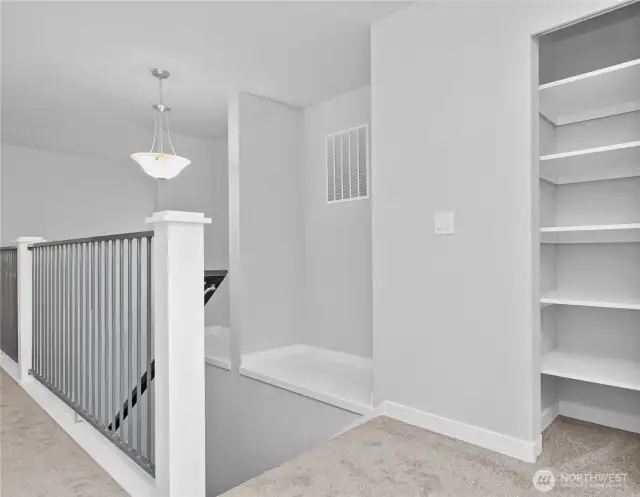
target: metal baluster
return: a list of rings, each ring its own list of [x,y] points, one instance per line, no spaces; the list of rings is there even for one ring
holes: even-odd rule
[[[32,307],[32,331],[33,335],[32,342],[32,364],[31,368],[33,372],[37,370],[37,359],[38,361],[37,351],[38,339],[37,341],[38,331],[38,322],[37,307],[39,303],[38,298],[37,271],[37,257],[33,248],[31,252],[32,262],[32,292],[33,296]]]
[[[102,307],[102,295],[103,297],[102,286],[102,242],[98,242],[97,249],[97,335],[97,358],[98,374],[97,389],[98,397],[97,410],[95,413],[95,417],[100,420],[102,415],[102,387],[104,378],[103,369],[103,356],[104,350],[103,341],[102,318],[103,311]]]
[[[69,356],[69,300],[68,298],[69,288],[68,259],[69,245],[64,245],[63,249],[64,291],[62,296],[64,305],[63,307],[64,325],[63,330],[64,352],[64,356],[62,365],[63,369],[64,387],[63,392],[67,397],[70,391],[69,384],[69,364],[71,359]]]
[[[75,403],[75,397],[74,393],[75,389],[75,379],[73,374],[76,357],[73,352],[75,343],[74,330],[75,323],[73,311],[74,311],[73,304],[73,245],[69,245],[67,252],[68,290],[67,294],[68,302],[67,306],[68,310],[69,330],[68,329],[69,343],[68,349],[69,361],[67,367],[68,371],[69,385],[68,397]]]
[[[55,385],[58,390],[60,389],[60,384],[61,370],[60,366],[61,362],[61,331],[62,327],[61,322],[62,318],[61,307],[61,289],[61,267],[60,263],[61,251],[58,245],[55,252],[56,262],[56,281],[55,279],[56,287],[56,353],[54,361],[55,375]]]
[[[95,317],[94,286],[94,252],[95,246],[94,242],[90,242],[89,247],[89,275],[90,297],[90,326],[89,330],[90,350],[89,360],[90,378],[88,389],[91,402],[90,407],[90,411],[92,415],[95,413],[96,400],[95,395],[95,378],[96,374],[95,369]]]
[[[59,389],[63,395],[65,393],[66,347],[66,301],[65,297],[66,287],[66,270],[65,266],[66,246],[60,246],[60,318],[60,347],[59,368],[60,374]]]
[[[94,330],[93,334],[94,344],[94,353],[93,357],[94,369],[94,375],[93,394],[95,399],[95,403],[92,415],[97,419],[100,405],[99,392],[99,384],[101,380],[100,373],[99,349],[100,345],[99,322],[99,249],[98,242],[94,242],[94,257],[93,264],[94,278],[93,282],[94,286],[94,300],[93,305]]]
[[[84,302],[83,298],[84,292],[83,280],[84,268],[84,261],[83,257],[84,251],[84,244],[79,242],[78,247],[78,293],[77,297],[78,307],[78,320],[79,324],[78,337],[78,369],[79,405],[84,408],[84,395],[83,391],[84,373],[83,369],[84,357],[84,343],[83,339],[85,330],[84,323]]]
[[[137,448],[138,452],[142,455],[142,409],[143,405],[142,400],[141,382],[142,348],[141,335],[142,337],[142,309],[141,305],[142,299],[142,249],[142,238],[137,238],[137,259],[136,263],[137,275],[137,339],[136,343],[137,353],[136,369],[137,397]]]
[[[80,258],[79,262],[80,266],[79,292],[80,318],[80,335],[79,340],[80,344],[81,358],[79,366],[80,386],[80,392],[81,404],[86,411],[86,342],[87,344],[86,302],[86,243],[80,244]]]
[[[152,442],[153,431],[151,422],[153,413],[151,375],[151,365],[152,349],[151,345],[152,331],[152,317],[151,308],[152,302],[151,283],[152,285],[151,274],[152,269],[151,262],[151,238],[146,238],[147,256],[147,292],[146,296],[147,300],[146,304],[147,316],[146,342],[147,348],[146,356],[147,362],[146,366],[147,374],[147,414],[146,418],[147,428],[147,457],[149,461],[153,461]]]
[[[48,335],[48,363],[49,361],[47,380],[52,386],[54,383],[54,368],[55,346],[56,321],[57,317],[56,305],[55,278],[55,246],[49,247],[49,266],[50,264],[49,276],[50,310],[50,327]]]
[[[119,402],[120,414],[119,424],[120,432],[120,437],[124,442],[124,414],[123,403],[126,398],[125,381],[125,363],[124,359],[125,355],[125,347],[124,336],[125,332],[124,309],[124,250],[125,240],[120,240],[119,262],[120,276],[119,285],[120,307],[119,306],[120,324],[120,382],[121,384]]]
[[[78,366],[80,358],[79,349],[79,306],[77,297],[78,293],[78,245],[74,244],[72,248],[73,287],[73,293],[72,297],[73,307],[72,305],[74,324],[74,328],[73,332],[74,340],[73,356],[74,360],[73,366],[74,390],[74,402],[79,406],[79,383]]]
[[[128,435],[129,447],[133,448],[133,408],[131,391],[132,387],[133,365],[133,353],[132,349],[133,341],[133,314],[132,309],[133,305],[132,286],[133,279],[132,270],[132,258],[133,240],[129,238],[128,249],[128,326],[128,374],[127,393],[129,400],[128,421]]]
[[[111,249],[111,330],[112,345],[111,354],[111,395],[112,413],[110,417],[113,421],[113,417],[118,411],[118,407],[116,403],[116,330],[116,289],[115,285],[116,279],[116,256],[115,254],[116,244],[115,240],[110,243]],[[112,432],[115,432],[115,423],[112,422]]]
[[[55,346],[55,335],[57,327],[56,324],[57,314],[56,310],[55,261],[55,246],[51,246],[49,255],[50,259],[50,291],[51,313],[50,320],[51,322],[49,336],[49,370],[47,379],[52,386],[54,383],[54,368]]]
[[[31,369],[36,370],[37,358],[37,315],[36,311],[37,307],[37,272],[36,263],[33,251],[31,251],[32,263],[32,279],[31,283],[32,291],[32,308],[31,312],[32,316],[32,342],[31,357],[32,364]]]
[[[35,373],[40,374],[41,369],[42,349],[41,347],[42,343],[41,337],[42,331],[42,290],[41,257],[41,252],[39,247],[34,247],[34,256],[36,268],[37,278],[36,294],[38,299],[37,306],[33,306],[37,313],[37,317],[34,321],[37,328],[36,337],[37,342],[35,348],[37,352],[37,359],[34,363]]]
[[[50,272],[50,251],[48,246],[43,248],[43,254],[42,252],[44,266],[43,271],[44,300],[45,308],[43,326],[43,334],[42,338],[43,346],[43,352],[41,376],[46,380],[48,377],[49,353],[49,336],[51,320],[50,291],[50,280],[49,276]]]
[[[103,280],[103,297],[102,301],[103,305],[102,312],[103,322],[104,348],[103,356],[104,362],[104,380],[103,384],[104,390],[104,411],[103,422],[108,424],[109,410],[109,399],[110,401],[109,388],[110,378],[109,371],[110,357],[109,359],[110,349],[109,343],[110,338],[107,325],[108,319],[108,299],[109,295],[108,288],[108,279],[107,275],[108,265],[108,242],[103,242],[102,245],[103,258],[102,256]]]
[[[32,304],[32,348],[31,352],[32,358],[32,364],[31,369],[36,371],[37,367],[37,307],[38,303],[37,286],[37,262],[33,251],[31,251],[32,263],[32,293],[33,297]]]
[[[83,242],[81,252],[82,274],[81,282],[82,314],[82,328],[81,337],[82,357],[81,380],[81,389],[82,405],[85,410],[88,410],[87,389],[87,354],[88,332],[88,327],[87,294],[88,290],[87,285],[87,244]]]
[[[38,359],[36,365],[36,373],[41,375],[42,365],[42,316],[43,312],[42,307],[43,294],[42,275],[42,258],[41,260],[42,251],[38,246],[35,251],[37,261],[38,283],[37,288],[38,300],[37,313],[38,311],[37,324],[38,329],[37,338],[38,342],[37,343]]]
[[[56,246],[54,251],[55,265],[55,285],[56,293],[55,297],[56,303],[55,307],[56,311],[56,316],[55,347],[55,351],[53,363],[54,371],[54,386],[59,389],[60,377],[60,329],[61,327],[60,322],[61,318],[60,305],[61,296],[60,273],[60,266],[59,262],[60,254],[59,246]]]
[[[59,310],[58,347],[57,368],[58,377],[57,384],[58,391],[63,390],[63,375],[64,353],[63,333],[64,331],[64,286],[63,247],[59,246],[58,251],[58,302]]]

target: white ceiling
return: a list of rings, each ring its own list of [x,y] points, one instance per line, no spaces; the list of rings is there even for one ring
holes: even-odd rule
[[[107,123],[111,129],[132,124],[151,127],[151,105],[157,101],[157,82],[147,71],[151,66],[169,69],[172,74],[165,87],[165,101],[172,109],[172,131],[201,138],[216,138],[226,135],[228,95],[240,89],[302,108],[369,83],[369,24],[403,7],[405,2],[344,2],[24,2],[4,4],[2,18],[2,93],[3,135],[8,140],[36,147],[56,126],[85,127]]]

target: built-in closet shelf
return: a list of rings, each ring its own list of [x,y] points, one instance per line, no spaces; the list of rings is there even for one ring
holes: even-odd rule
[[[540,177],[545,180],[554,184],[566,184],[614,179],[640,176],[640,140],[619,144],[542,156],[540,160]]]
[[[542,243],[609,243],[618,242],[622,243],[635,242],[640,242],[640,223],[632,223],[628,224],[590,225],[553,227],[544,227],[540,229]]]
[[[640,109],[640,59],[579,75],[539,86],[540,110],[542,115],[557,126],[629,112]]]
[[[542,373],[548,375],[628,389],[640,391],[640,362],[635,362],[619,359],[595,357],[555,350],[542,357]]]
[[[210,326],[205,328],[205,363],[227,370],[231,370],[231,362],[230,355],[231,351],[230,342],[230,329],[222,326]]]
[[[580,296],[566,292],[556,290],[544,293],[541,299],[541,304],[546,305],[562,305],[588,307],[593,307],[617,309],[621,309],[640,310],[640,296],[627,298],[615,297],[617,298],[604,298]]]
[[[294,345],[245,355],[241,357],[240,374],[349,411],[361,414],[367,413],[372,409],[371,400],[373,364],[371,359],[305,345]]]

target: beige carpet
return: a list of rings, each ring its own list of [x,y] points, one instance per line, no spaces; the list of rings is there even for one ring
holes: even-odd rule
[[[223,497],[245,497],[266,496],[289,497],[486,497],[585,496],[640,497],[640,436],[559,417],[544,434],[544,450],[537,464],[527,464],[472,445],[429,432],[385,417],[380,417],[348,432],[309,452],[226,493]],[[619,488],[608,487],[570,488],[560,488],[560,473],[607,473],[626,474]],[[558,479],[555,489],[543,494],[532,487],[532,477],[539,468],[551,468]]]
[[[87,454],[5,373],[0,370],[0,496],[5,497],[33,497],[37,496],[58,497],[84,496],[99,497],[123,497],[127,495],[103,469]]]

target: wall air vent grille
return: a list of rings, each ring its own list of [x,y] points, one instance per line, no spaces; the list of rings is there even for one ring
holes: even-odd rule
[[[368,183],[369,171],[368,126],[363,125],[326,136],[326,156],[327,202],[332,203],[369,198],[369,187]]]

